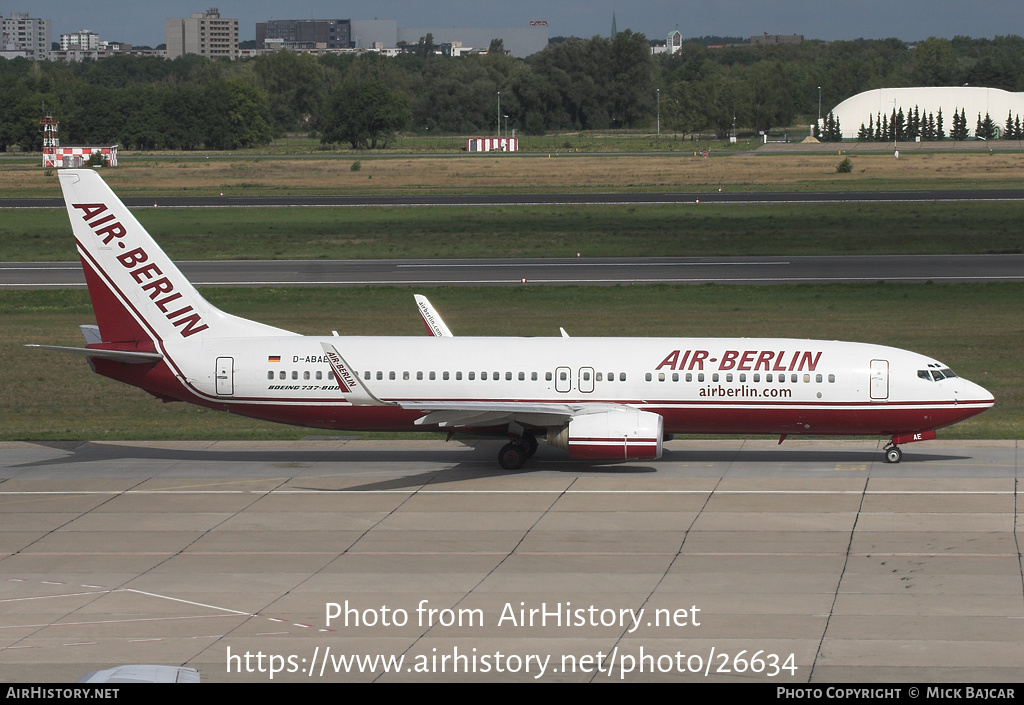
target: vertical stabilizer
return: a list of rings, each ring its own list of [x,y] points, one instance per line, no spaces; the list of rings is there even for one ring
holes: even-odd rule
[[[224,313],[205,300],[94,170],[60,170],[59,177],[71,223],[77,243],[101,335],[105,342],[140,342],[145,336],[155,341],[199,341],[207,337],[242,337],[293,335],[286,331]]]

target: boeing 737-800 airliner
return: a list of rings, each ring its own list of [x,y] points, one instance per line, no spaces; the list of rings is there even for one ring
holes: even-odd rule
[[[250,417],[324,429],[460,432],[508,437],[498,456],[502,468],[518,469],[535,450],[539,438],[567,451],[570,458],[594,460],[657,459],[668,434],[711,433],[798,435],[876,435],[890,438],[884,459],[899,462],[900,444],[934,438],[936,430],[980,413],[994,404],[991,394],[934,359],[908,351],[870,344],[792,339],[641,338],[497,338],[453,336],[428,303],[419,303],[432,337],[318,337],[301,335],[227,314],[206,302],[94,170],[68,170],[59,176],[98,325],[82,326],[88,343],[84,348],[45,347],[83,354],[97,373],[141,388],[166,401],[180,400]]]

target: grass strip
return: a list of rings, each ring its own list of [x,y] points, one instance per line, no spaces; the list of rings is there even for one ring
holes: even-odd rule
[[[332,259],[542,257],[679,256],[863,254],[980,254],[1024,252],[1024,204],[1013,202],[960,202],[952,203],[798,204],[745,205],[697,204],[615,206],[283,208],[254,208],[136,209],[135,215],[173,259]],[[0,220],[0,261],[74,261],[77,257],[64,210],[6,210]]]

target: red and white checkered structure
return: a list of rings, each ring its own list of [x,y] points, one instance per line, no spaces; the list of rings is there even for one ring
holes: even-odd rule
[[[104,166],[117,166],[117,145],[105,146],[71,146],[61,147],[59,142],[58,127],[58,122],[49,112],[41,122],[43,135],[43,167],[81,167],[86,165],[94,153],[102,156]]]
[[[117,145],[110,146],[81,146],[55,147],[52,152],[43,152],[43,167],[79,167],[87,165],[92,155],[98,153],[102,155],[104,166],[117,166]]]
[[[518,138],[467,138],[466,152],[485,152],[492,151],[513,152],[518,151]]]

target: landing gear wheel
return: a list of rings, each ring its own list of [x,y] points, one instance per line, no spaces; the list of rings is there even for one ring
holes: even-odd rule
[[[526,447],[519,443],[508,443],[499,450],[498,460],[501,467],[507,470],[516,470],[521,468],[529,455]]]
[[[527,458],[533,457],[538,448],[538,442],[533,434],[525,434],[523,437],[523,444],[525,447]]]
[[[892,446],[885,449],[885,462],[892,464],[899,463],[902,456],[902,451],[896,446]]]

